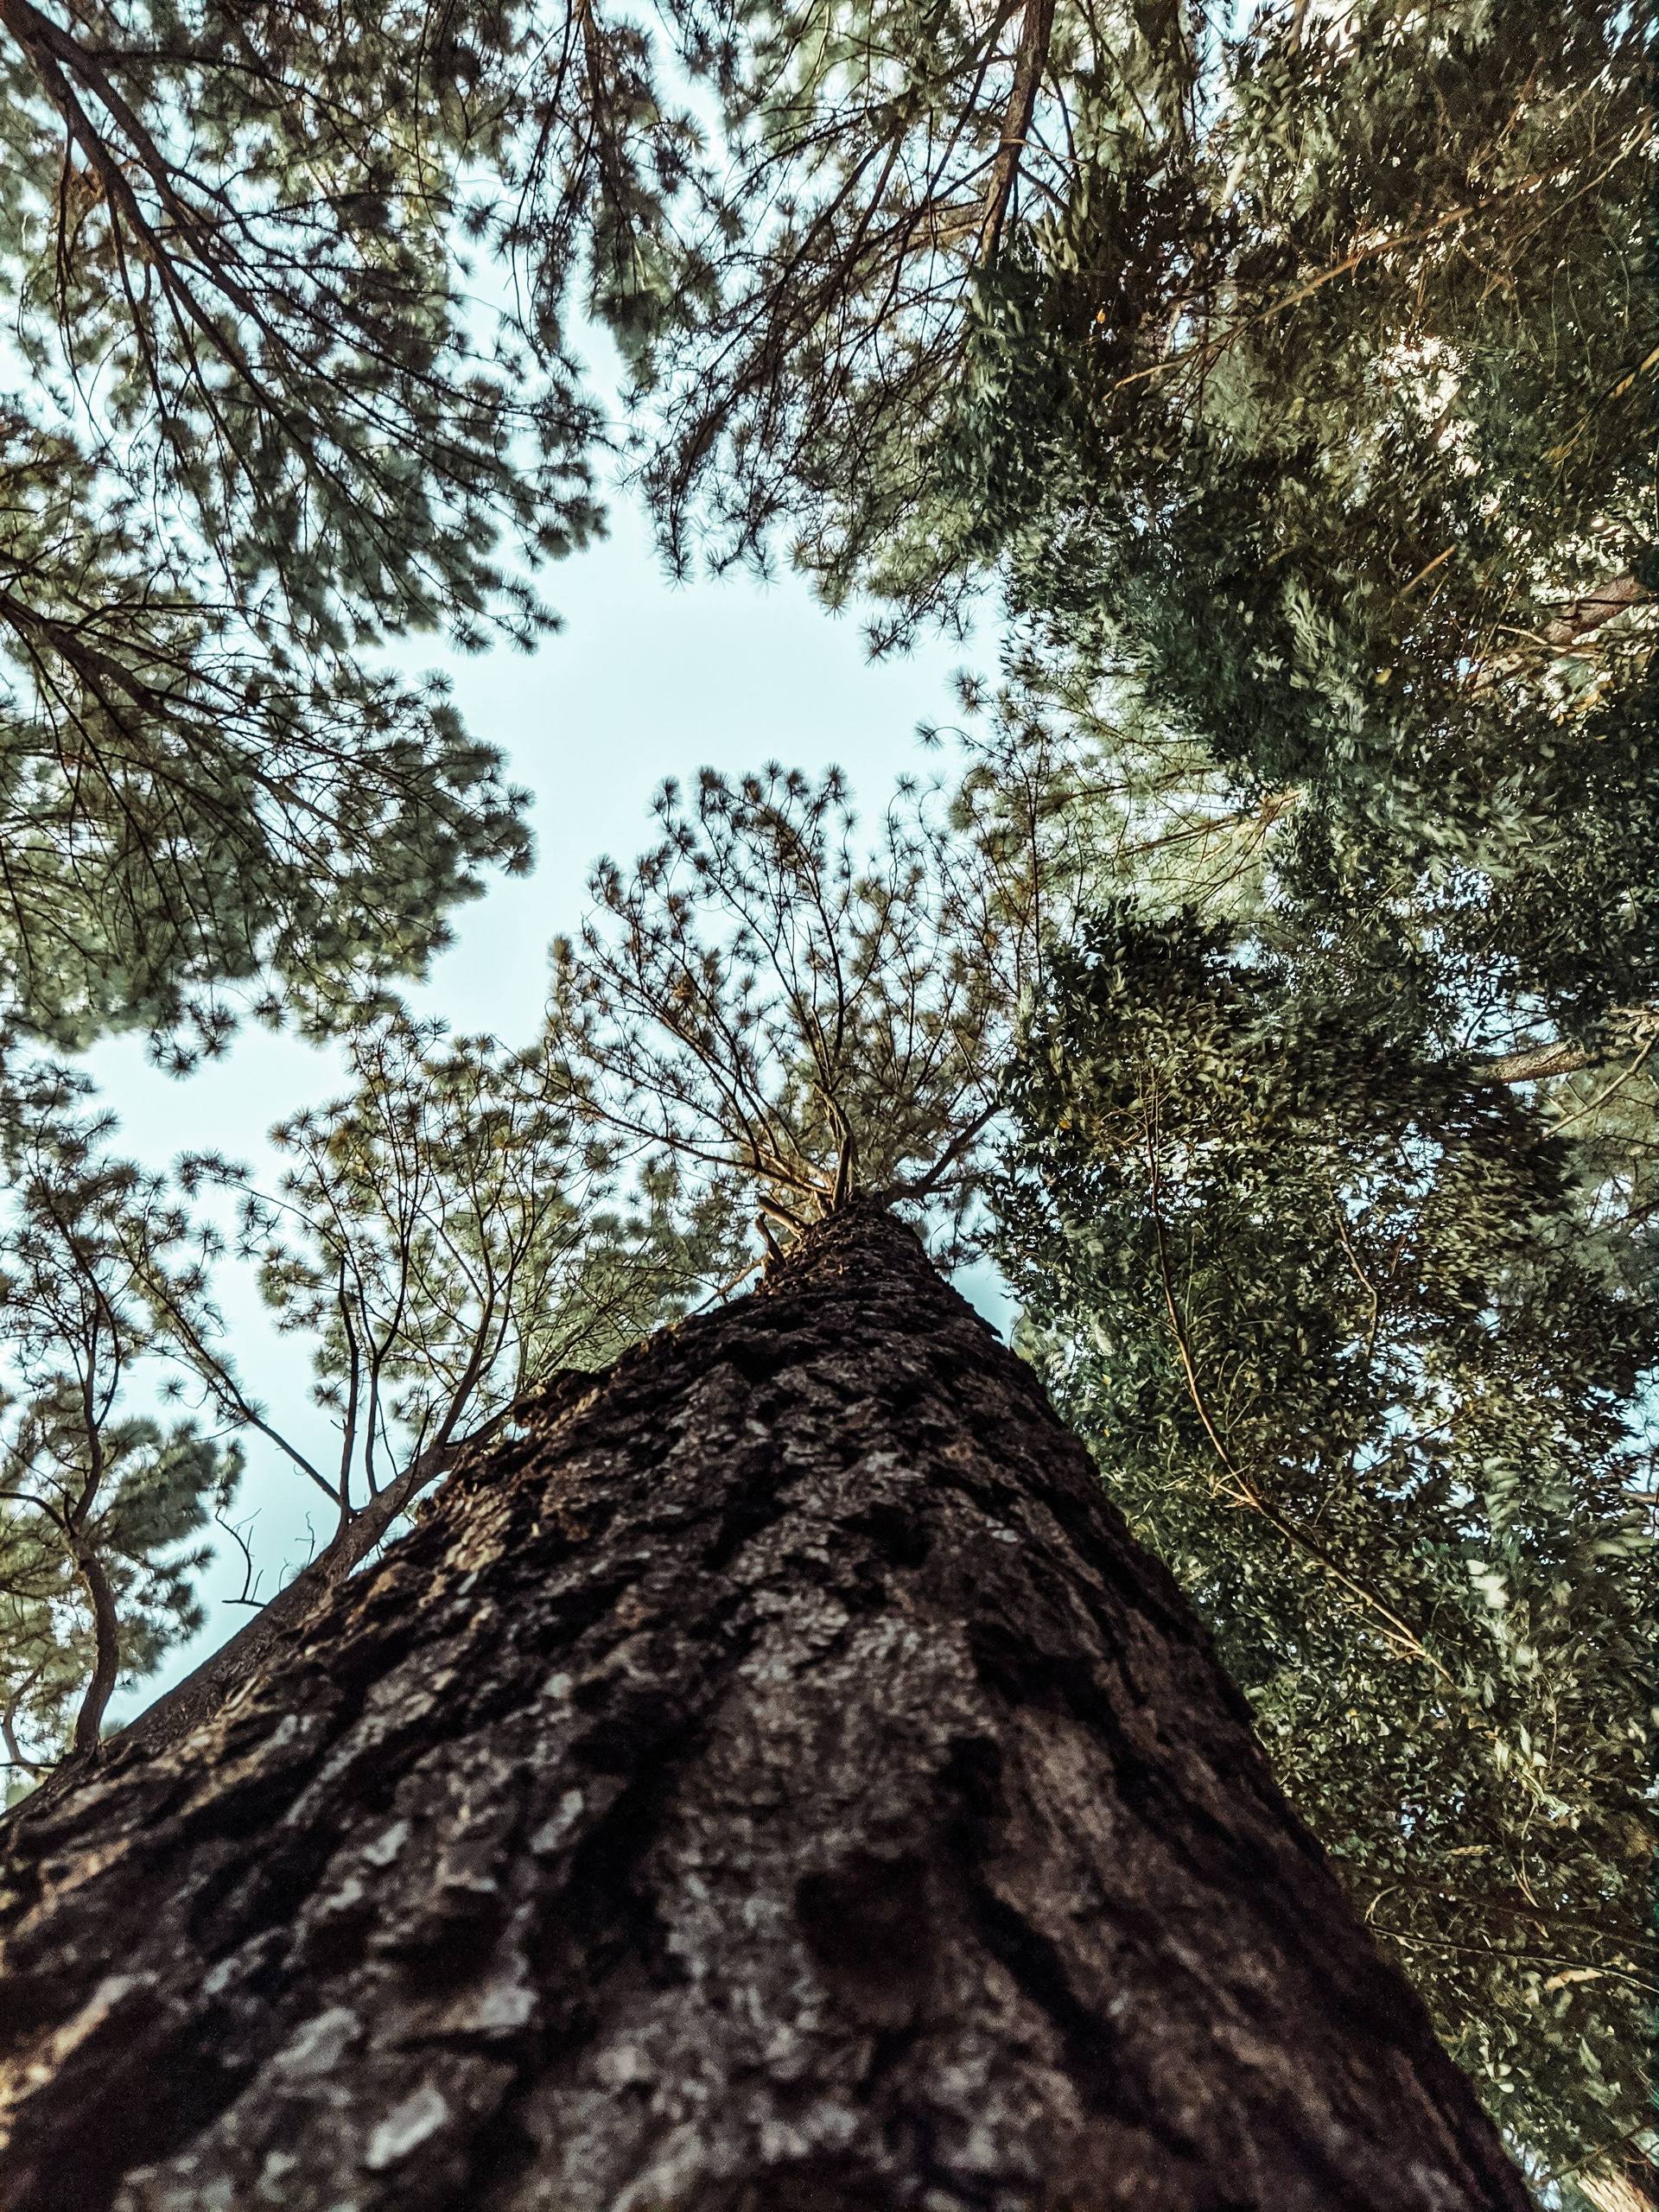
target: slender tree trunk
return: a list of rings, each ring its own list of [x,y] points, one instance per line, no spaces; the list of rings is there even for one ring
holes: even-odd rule
[[[73,1749],[79,1757],[90,1757],[99,1745],[104,1715],[118,1682],[120,1661],[120,1624],[108,1573],[94,1543],[76,1529],[73,1535],[76,1571],[87,1597],[94,1624],[94,1667],[75,1719]]]
[[[1168,1576],[1135,1546],[1031,1376],[931,1268],[911,1233],[868,1204],[830,1219],[756,1294],[652,1338],[590,1393],[453,1477],[428,1518],[328,1603],[238,1699],[168,1751],[121,1751],[70,1796],[12,1825],[0,1921],[0,2197],[10,2212],[1522,2212],[1528,2200],[1488,2123],[1269,1779],[1243,1708]]]
[[[996,249],[1019,174],[1020,162],[1032,124],[1052,34],[1054,0],[1026,0],[1015,60],[1014,80],[986,196],[979,237],[979,258],[988,262]]]

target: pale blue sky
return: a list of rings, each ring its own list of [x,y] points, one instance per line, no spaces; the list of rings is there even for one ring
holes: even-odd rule
[[[747,573],[676,585],[664,578],[642,517],[619,503],[607,539],[547,574],[545,588],[566,626],[532,657],[505,649],[468,659],[418,640],[401,659],[410,671],[444,668],[469,728],[507,753],[512,779],[533,790],[537,865],[529,879],[496,879],[485,897],[456,912],[457,940],[410,1001],[458,1029],[529,1042],[540,1021],[548,939],[581,919],[588,867],[603,851],[625,862],[655,840],[649,802],[664,776],[689,778],[703,765],[738,772],[773,759],[813,772],[834,762],[847,772],[860,804],[874,815],[903,769],[949,765],[919,750],[917,724],[953,721],[955,671],[989,662],[995,640],[926,641],[907,658],[870,663],[856,615],[830,615],[792,574],[763,583]],[[132,1154],[159,1167],[184,1150],[209,1148],[265,1165],[264,1131],[303,1104],[331,1095],[340,1078],[333,1058],[291,1037],[250,1027],[223,1058],[181,1082],[148,1065],[141,1039],[121,1039],[99,1046],[86,1061]],[[244,1271],[227,1271],[222,1299],[245,1379],[302,1448],[327,1447],[325,1418],[308,1402],[303,1348],[277,1339]],[[255,1440],[238,1516],[258,1514],[250,1538],[270,1588],[283,1563],[303,1559],[314,1491]],[[226,1560],[209,1576],[210,1628],[145,1693],[153,1695],[245,1618],[222,1602],[240,1583]],[[962,1286],[1004,1327],[1007,1305],[988,1269]]]

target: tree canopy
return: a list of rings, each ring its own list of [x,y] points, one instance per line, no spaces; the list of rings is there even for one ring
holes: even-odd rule
[[[594,912],[577,938],[557,939],[544,1054],[552,1081],[615,1139],[660,1151],[711,1197],[758,1199],[765,1218],[796,1231],[862,1193],[925,1206],[962,1230],[981,1183],[981,1140],[996,1109],[999,1069],[1040,951],[1033,857],[997,836],[968,798],[950,816],[938,791],[902,784],[873,836],[860,830],[845,778],[833,769],[817,783],[775,766],[734,782],[705,770],[691,801],[671,783],[657,802],[665,836],[629,876],[604,861],[590,880]]]
[[[194,4],[123,0],[64,11],[10,0],[0,12],[0,276],[12,308],[0,381],[0,776],[7,860],[0,944],[9,1014],[29,1033],[74,1046],[111,1024],[158,1028],[182,1051],[224,1033],[226,982],[321,1019],[334,998],[420,967],[484,869],[526,862],[521,796],[503,783],[498,751],[463,733],[441,689],[387,671],[379,647],[435,627],[470,646],[547,626],[525,569],[582,542],[599,520],[590,467],[602,432],[562,334],[567,296],[627,323],[623,276],[687,138],[667,113],[642,107],[635,40],[573,10],[561,24],[545,10]],[[518,289],[493,251],[535,232],[534,281]]]
[[[1237,952],[1225,932],[1183,917],[1157,924],[1120,905],[1052,959],[1053,988],[1024,1046],[1012,1093],[1021,1129],[1002,1206],[1001,1250],[1026,1310],[1025,1341],[1120,1501],[1212,1621],[1289,1791],[1340,1861],[1369,1921],[1406,1961],[1451,2047],[1545,2171],[1642,2126],[1650,1983],[1651,1445],[1631,1423],[1636,1376],[1650,1357],[1651,1308],[1630,1268],[1623,1224],[1587,1222],[1570,1142],[1510,1088],[1425,1050],[1399,994]]]
[[[83,1086],[43,1070],[8,1147],[9,1206],[0,1240],[0,1325],[5,1329],[0,1389],[0,1731],[10,1789],[70,1750],[83,1757],[95,1750],[113,1692],[143,1680],[170,1648],[204,1624],[194,1581],[208,1557],[205,1530],[233,1493],[242,1461],[236,1442],[187,1420],[167,1422],[133,1409],[133,1397],[155,1399],[156,1363],[162,1355],[150,1294],[161,1283],[174,1299],[189,1300],[200,1278],[200,1247],[166,1180],[111,1153],[109,1120],[86,1112]]]

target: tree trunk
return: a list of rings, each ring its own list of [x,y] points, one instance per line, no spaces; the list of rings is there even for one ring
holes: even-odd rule
[[[1167,1574],[1136,1548],[1036,1384],[887,1215],[861,1205],[823,1224],[760,1292],[639,1346],[593,1392],[453,1477],[424,1522],[330,1600],[234,1702],[166,1751],[121,1751],[71,1795],[13,1824],[1,1918],[0,2074],[6,2212],[1525,2212],[1521,2182],[1404,1983],[1377,1955],[1266,1771],[1242,1707]]]
[[[179,1741],[265,1670],[278,1648],[369,1556],[397,1520],[474,1440],[426,1450],[338,1529],[327,1545],[189,1674],[129,1721],[122,1733],[121,1750],[156,1753]],[[74,1785],[79,1777],[72,1770],[42,1786],[52,1796]],[[486,1425],[486,1431],[499,1427],[499,1418]]]

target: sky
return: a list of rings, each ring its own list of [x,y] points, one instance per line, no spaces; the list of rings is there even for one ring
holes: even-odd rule
[[[948,770],[950,755],[922,752],[917,726],[953,721],[955,671],[991,663],[994,639],[924,640],[909,657],[870,662],[856,613],[830,614],[792,573],[766,582],[747,573],[675,584],[664,575],[643,516],[619,503],[607,538],[547,572],[543,587],[565,626],[531,656],[508,646],[469,658],[419,639],[398,659],[408,672],[444,669],[468,728],[505,752],[512,780],[532,790],[537,864],[529,878],[494,880],[485,896],[454,912],[455,941],[408,1000],[460,1031],[528,1043],[540,1025],[548,940],[581,921],[588,868],[602,852],[624,863],[656,842],[650,801],[664,776],[690,779],[704,765],[736,773],[773,760],[809,771],[839,765],[865,812],[875,818],[899,772]],[[120,1122],[121,1147],[149,1166],[162,1168],[184,1150],[211,1149],[270,1169],[264,1134],[275,1122],[343,1088],[338,1061],[296,1038],[250,1026],[223,1056],[179,1080],[149,1065],[142,1038],[107,1040],[84,1061]],[[226,1269],[219,1295],[245,1381],[269,1414],[314,1457],[331,1435],[324,1415],[309,1403],[303,1344],[276,1337],[246,1270]],[[256,1438],[235,1514],[264,1574],[263,1595],[327,1536],[326,1502]],[[203,1584],[208,1625],[137,1694],[119,1697],[111,1718],[124,1719],[193,1667],[247,1617],[227,1601],[241,1590],[242,1564],[226,1542]],[[981,1267],[960,1284],[1001,1330],[1012,1314],[994,1272]]]

